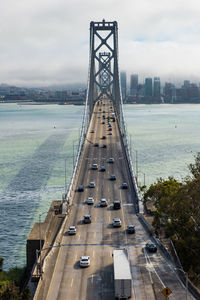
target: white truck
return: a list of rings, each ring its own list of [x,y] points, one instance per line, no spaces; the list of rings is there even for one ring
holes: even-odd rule
[[[132,279],[131,275],[129,262],[128,258],[127,251],[126,249],[118,249],[113,251],[114,267],[114,278],[115,298],[118,299],[126,299],[131,298],[132,284]]]

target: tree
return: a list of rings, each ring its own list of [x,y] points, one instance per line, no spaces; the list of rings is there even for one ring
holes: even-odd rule
[[[144,196],[144,202],[148,201],[152,201],[156,207],[156,211],[153,224],[156,230],[160,226],[161,222],[165,227],[165,234],[173,240],[178,254],[184,268],[192,278],[195,278],[195,283],[200,283],[200,267],[199,263],[200,247],[200,154],[199,152],[195,158],[195,163],[188,166],[192,176],[185,178],[183,182],[179,182],[171,176],[166,180],[161,178],[157,180],[157,182],[151,185],[148,190],[145,191]]]

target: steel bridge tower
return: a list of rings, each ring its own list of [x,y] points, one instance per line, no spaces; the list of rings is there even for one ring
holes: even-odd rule
[[[120,83],[119,77],[118,58],[118,27],[116,21],[112,22],[107,22],[104,20],[101,22],[90,22],[90,55],[89,70],[88,91],[88,95],[87,100],[89,111],[89,119],[92,113],[95,102],[99,100],[102,97],[106,97],[112,101],[117,115],[121,124],[122,106],[122,101]]]

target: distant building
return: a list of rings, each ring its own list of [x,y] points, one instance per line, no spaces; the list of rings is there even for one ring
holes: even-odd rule
[[[160,78],[158,77],[154,77],[154,81],[153,94],[154,98],[159,99],[160,99],[161,95],[161,91]]]
[[[152,92],[152,78],[145,78],[145,96],[148,97],[152,97],[153,93]]]
[[[132,74],[130,77],[130,95],[132,96],[136,96],[136,95],[138,91],[138,74]]]
[[[121,72],[120,75],[121,89],[123,102],[125,101],[127,93],[126,86],[127,88],[126,77],[126,72]]]

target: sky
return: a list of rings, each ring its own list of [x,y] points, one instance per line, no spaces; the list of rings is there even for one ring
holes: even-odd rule
[[[7,0],[0,3],[0,83],[31,87],[40,86],[58,85],[76,83],[87,83],[89,60],[89,29],[90,21],[117,21],[119,38],[119,63],[120,71],[126,71],[128,78],[131,73],[139,73],[139,82],[143,82],[145,77],[159,76],[162,81],[174,82],[186,79],[200,83],[200,0],[94,0]]]

